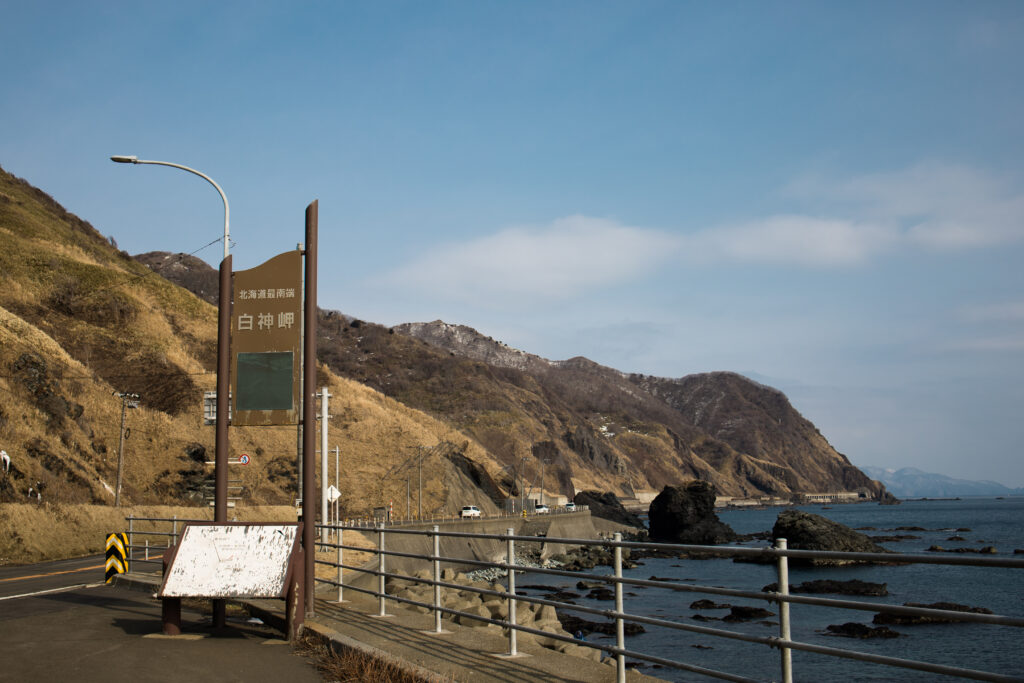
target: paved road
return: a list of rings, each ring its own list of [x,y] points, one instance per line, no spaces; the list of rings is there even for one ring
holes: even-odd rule
[[[0,567],[0,681],[42,681],[61,680],[88,683],[130,679],[133,683],[195,681],[286,681],[290,683],[320,683],[321,677],[310,663],[295,654],[279,632],[241,617],[230,618],[224,633],[213,634],[208,614],[182,609],[183,636],[168,638],[161,634],[160,603],[145,593],[102,584],[102,559],[95,557],[20,567]]]
[[[89,557],[20,566],[0,566],[0,599],[21,595],[102,582],[104,574],[104,556],[98,555]]]

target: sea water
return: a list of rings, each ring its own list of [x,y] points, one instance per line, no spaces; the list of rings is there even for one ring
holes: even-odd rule
[[[995,546],[1003,558],[1024,547],[1024,497],[905,501],[896,507],[867,503],[799,508],[856,529],[873,536],[911,535],[918,538],[879,543],[887,549],[904,553],[922,553],[935,544],[946,548]],[[854,639],[826,634],[827,625],[854,622],[871,626],[874,612],[792,604],[790,629],[794,640],[826,646],[1024,677],[1024,628],[978,624],[891,625],[900,638]],[[836,568],[790,568],[790,585],[817,579],[854,580],[888,584],[887,597],[817,596],[888,604],[949,602],[987,608],[1000,615],[1024,617],[1024,570],[923,564],[896,566],[866,565]],[[762,645],[646,625],[646,632],[626,638],[627,649],[733,674],[765,680],[780,679],[780,652]],[[694,621],[695,614],[720,618],[729,610],[694,610],[689,603],[704,597],[720,604],[761,606],[777,614],[776,604],[709,594],[625,586],[627,613],[764,636],[778,636],[778,616],[742,623]],[[647,579],[655,576],[689,584],[758,591],[777,580],[775,566],[733,562],[729,559],[692,560],[645,558],[640,566],[623,572],[629,578]],[[792,657],[795,681],[910,681],[955,680],[932,674],[793,650]],[[741,534],[771,530],[781,508],[719,511],[719,518]],[[684,671],[647,665],[640,671],[671,681],[705,681],[713,679]],[[557,586],[580,593],[569,578],[527,574],[518,583]],[[612,603],[582,598],[576,604],[611,610]],[[614,644],[614,638],[594,633],[586,637],[593,642]],[[597,567],[593,573],[610,573],[609,567]],[[742,544],[765,546],[766,541]],[[947,540],[956,534],[964,541]],[[536,588],[525,593],[541,595]]]

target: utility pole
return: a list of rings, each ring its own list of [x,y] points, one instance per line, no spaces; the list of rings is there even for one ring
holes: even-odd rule
[[[418,462],[418,519],[423,519],[422,508],[422,471],[423,451],[423,447],[419,445],[420,455]]]
[[[121,503],[121,493],[123,477],[124,447],[124,440],[130,431],[126,433],[126,412],[127,408],[136,408],[140,397],[138,394],[134,393],[120,392],[122,393],[115,392],[122,400],[122,407],[117,472],[115,498],[115,507],[120,507]]]
[[[525,463],[527,459],[526,455],[520,458],[520,512],[525,512],[526,508],[525,503],[526,496],[525,489]]]
[[[539,498],[539,502],[543,504],[545,501],[544,478],[545,474],[545,466],[551,461],[548,459],[542,459],[541,481],[540,486]]]

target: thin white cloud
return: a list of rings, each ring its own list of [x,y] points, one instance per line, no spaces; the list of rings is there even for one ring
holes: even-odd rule
[[[879,255],[898,250],[953,250],[994,247],[1024,241],[1024,193],[990,174],[966,166],[938,163],[923,163],[899,171],[868,174],[841,180],[805,177],[787,187],[784,194],[815,207],[815,216],[797,213],[771,216],[742,224],[712,227],[686,237],[685,256],[694,261],[760,263],[819,268],[858,266]]]
[[[816,178],[804,178],[788,187],[789,193],[803,199],[830,202],[832,210],[862,220],[899,225],[903,242],[910,247],[924,247],[944,250],[989,247],[1024,241],[1024,192],[991,174],[967,166],[934,162],[926,162],[898,171],[869,174],[839,181]]]
[[[975,338],[952,343],[947,347],[951,350],[958,351],[983,352],[1024,352],[1024,333],[1012,333],[1005,335]]]
[[[523,304],[569,300],[594,290],[636,281],[672,261],[705,266],[734,263],[825,269],[858,267],[888,252],[987,248],[1024,241],[1024,193],[990,174],[961,165],[924,163],[898,171],[863,175],[842,180],[807,177],[791,184],[785,192],[804,208],[814,206],[813,214],[796,212],[678,234],[661,230],[629,226],[610,220],[578,215],[561,218],[542,226],[511,227],[465,242],[442,245],[376,279],[375,284],[445,300],[494,305]]]
[[[947,348],[954,351],[983,352],[996,352],[1000,353],[1024,351],[1024,329],[1020,326],[1024,321],[1024,301],[1007,301],[995,303],[974,305],[961,308],[956,311],[957,318],[975,329],[972,336],[950,343]]]
[[[1007,322],[1024,321],[1024,301],[1007,302],[966,307],[959,311],[960,317],[970,322]]]
[[[872,256],[891,247],[898,237],[891,229],[878,224],[860,223],[849,220],[820,218],[797,215],[780,215],[736,226],[730,226],[702,231],[691,236],[686,242],[687,257],[697,260],[755,262],[798,265],[808,267],[850,266],[862,263]]]
[[[499,298],[538,299],[568,299],[587,291],[639,278],[668,261],[679,248],[680,240],[675,236],[661,231],[625,226],[609,220],[576,215],[560,219],[541,227],[515,227],[459,244],[448,244],[432,250],[416,260],[384,275],[380,281],[417,291],[426,291],[466,301],[484,301]]]

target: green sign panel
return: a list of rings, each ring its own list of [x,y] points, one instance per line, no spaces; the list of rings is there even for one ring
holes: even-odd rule
[[[291,410],[293,398],[294,356],[292,352],[251,352],[238,354],[236,367],[238,394],[239,398],[237,408],[244,411],[255,410]]]

